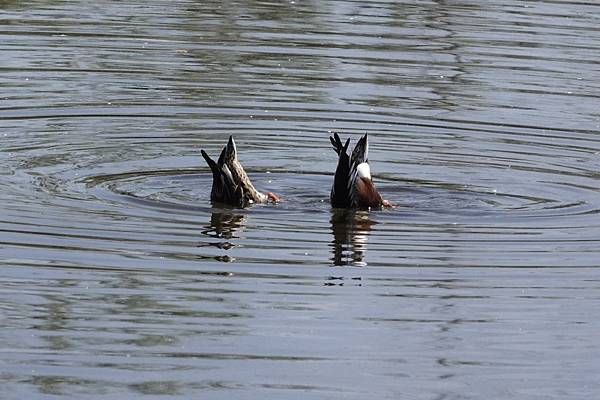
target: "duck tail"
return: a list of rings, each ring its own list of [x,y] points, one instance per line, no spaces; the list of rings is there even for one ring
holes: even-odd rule
[[[365,133],[358,142],[355,147],[352,153],[351,162],[351,166],[355,167],[363,163],[368,163],[368,133]]]
[[[220,157],[219,159],[219,166],[215,161],[211,159],[209,155],[202,149],[201,152],[202,156],[205,160],[210,168],[213,175],[213,182],[221,175],[220,167],[219,167],[221,159]]]
[[[347,151],[350,141],[349,137],[343,145],[338,133],[334,133],[334,137],[329,137],[334,149],[338,155],[338,164],[335,172],[334,181],[332,188],[330,197],[332,206],[338,208],[347,208],[351,205],[350,164],[350,160]]]
[[[240,201],[235,200],[240,198],[240,191],[244,192],[241,187],[235,183],[230,171],[227,165],[223,164],[224,156],[226,152],[224,147],[217,163],[213,160],[208,155],[204,150],[201,150],[201,154],[209,166],[213,176],[213,180],[211,194],[211,201],[216,202],[220,202],[230,204],[236,204]]]
[[[226,146],[223,150],[219,159],[222,163],[223,164],[228,164],[228,165],[237,160],[237,150],[235,142],[232,135],[230,135],[228,142]]]
[[[347,155],[347,150],[350,142],[350,138],[347,139],[345,144],[342,144],[342,142],[338,134],[334,132],[334,136],[330,136],[330,140],[336,153],[341,156],[341,154],[346,153]]]

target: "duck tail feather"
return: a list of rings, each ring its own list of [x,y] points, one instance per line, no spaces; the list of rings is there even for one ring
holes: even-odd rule
[[[229,163],[235,161],[237,158],[237,150],[235,142],[232,135],[230,135],[228,142],[225,148],[225,153],[224,151],[223,159],[224,163]]]
[[[362,163],[368,162],[368,135],[369,134],[365,133],[358,142],[353,150],[351,160],[351,164],[355,167]]]
[[[221,202],[230,204],[234,202],[237,197],[236,194],[239,188],[239,186],[234,181],[230,171],[229,170],[226,165],[221,164],[221,163],[224,152],[223,150],[219,159],[219,163],[215,163],[205,151],[201,150],[202,155],[211,169],[213,176],[213,180],[211,194],[211,200],[214,202]]]
[[[341,156],[341,154],[346,152],[349,142],[349,138],[344,146],[338,134],[334,132],[333,136],[330,136],[330,141],[333,147],[337,154]]]
[[[218,159],[217,163],[220,167],[221,166],[225,165],[225,161],[226,153],[227,148],[225,147],[223,147],[223,148]]]
[[[213,174],[213,178],[214,178],[220,174],[220,169],[218,164],[202,149],[201,152],[202,155],[205,160],[210,168]]]
[[[344,145],[336,132],[333,137],[329,137],[333,146],[339,156],[338,162],[334,177],[334,182],[330,195],[332,206],[338,208],[348,208],[351,200],[351,190],[349,182],[351,178],[350,173],[350,160],[347,151],[350,141],[348,138]]]

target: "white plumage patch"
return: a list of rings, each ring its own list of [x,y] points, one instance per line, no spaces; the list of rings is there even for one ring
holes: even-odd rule
[[[371,177],[370,168],[368,163],[360,163],[356,168],[359,177],[364,178],[371,179]]]

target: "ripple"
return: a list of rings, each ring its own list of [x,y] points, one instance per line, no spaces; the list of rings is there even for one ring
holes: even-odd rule
[[[236,2],[234,7],[208,2],[147,2],[3,2],[0,20],[1,83],[0,108],[0,318],[2,322],[2,398],[81,395],[124,397],[141,394],[222,397],[291,397],[366,398],[505,398],[509,397],[594,398],[598,292],[600,149],[598,101],[598,4],[571,1],[439,2],[332,1]],[[369,132],[371,166],[379,189],[397,208],[367,212],[331,210],[328,199],[336,159],[327,139],[331,130],[353,138]],[[200,148],[216,155],[230,133],[236,137],[241,159],[258,189],[278,193],[284,201],[240,210],[210,205],[211,174],[199,154]]]

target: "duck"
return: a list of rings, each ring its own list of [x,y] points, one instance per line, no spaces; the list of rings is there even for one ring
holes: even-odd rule
[[[370,167],[368,161],[368,132],[363,135],[355,146],[350,156],[348,152],[350,141],[349,137],[344,144],[337,133],[333,133],[330,137],[331,144],[338,155],[338,161],[330,196],[332,207],[336,208],[368,210],[373,208],[392,207],[391,203],[387,200],[383,199],[375,186],[371,174]]]
[[[213,180],[210,199],[213,204],[218,203],[240,208],[245,208],[252,204],[258,203],[279,202],[279,197],[271,192],[263,193],[259,192],[254,186],[237,157],[237,148],[232,135],[231,135],[226,146],[222,150],[216,163],[202,148],[201,153],[211,170],[213,176]]]

